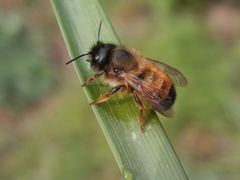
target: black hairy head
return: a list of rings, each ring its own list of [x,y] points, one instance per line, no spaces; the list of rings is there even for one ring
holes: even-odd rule
[[[105,66],[109,63],[111,56],[111,54],[112,50],[117,46],[113,44],[106,44],[99,41],[98,41],[96,45],[91,48],[90,59],[91,67],[96,70],[103,70]]]

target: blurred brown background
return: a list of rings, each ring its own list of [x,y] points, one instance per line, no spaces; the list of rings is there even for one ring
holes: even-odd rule
[[[1,0],[0,5],[0,151],[0,179],[8,180],[17,179],[100,179],[109,180],[121,178],[118,168],[85,97],[72,67],[63,65],[69,58],[49,1],[31,0]],[[159,116],[190,178],[194,179],[240,179],[239,169],[240,165],[239,141],[240,133],[240,81],[239,77],[240,67],[240,4],[238,0],[211,0],[195,0],[150,1],[137,0],[129,1],[125,0],[119,1],[104,0],[101,1],[115,28],[122,42],[130,47],[134,47],[146,56],[161,60],[181,70],[189,80],[189,86],[184,89],[178,89],[178,100],[175,106],[176,115],[174,119],[167,120]]]

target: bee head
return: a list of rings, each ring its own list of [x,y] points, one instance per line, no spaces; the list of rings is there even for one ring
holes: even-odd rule
[[[88,60],[91,64],[91,67],[94,69],[99,70],[103,70],[106,64],[107,65],[109,63],[111,56],[112,49],[116,48],[114,44],[106,44],[99,41],[96,42],[98,43],[94,46],[92,48],[90,52],[90,59]]]
[[[107,44],[103,43],[99,40],[100,38],[100,33],[101,29],[102,21],[100,21],[98,32],[97,41],[96,45],[95,45],[91,48],[90,52],[83,54],[82,54],[67,62],[66,64],[72,63],[74,61],[84,56],[90,56],[90,59],[86,60],[90,62],[91,66],[94,70],[103,70],[106,64],[108,64],[111,57],[110,58],[112,49],[116,46],[113,44]]]

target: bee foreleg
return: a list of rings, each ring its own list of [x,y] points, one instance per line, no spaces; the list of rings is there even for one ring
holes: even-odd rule
[[[104,102],[108,100],[111,96],[120,91],[123,91],[126,87],[124,85],[121,85],[114,87],[109,91],[106,93],[102,95],[94,101],[89,104],[91,105],[98,104]]]
[[[92,76],[87,79],[82,85],[81,83],[81,87],[83,87],[89,84],[94,81],[104,73],[104,71],[100,71],[98,72]]]
[[[140,112],[140,121],[141,131],[144,132],[144,106],[142,102],[139,98],[136,92],[133,91],[132,94],[134,98],[135,102],[136,102]]]

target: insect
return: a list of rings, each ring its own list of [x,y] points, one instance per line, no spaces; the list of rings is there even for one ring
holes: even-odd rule
[[[79,56],[67,62],[66,65],[84,56],[89,56],[89,60],[91,67],[95,73],[92,77],[88,78],[81,86],[84,87],[102,76],[102,81],[113,87],[109,91],[102,95],[94,101],[89,104],[93,105],[105,102],[112,96],[118,92],[127,91],[132,95],[140,112],[140,123],[141,131],[144,132],[144,101],[151,107],[166,117],[172,117],[173,113],[172,108],[176,98],[176,94],[175,85],[183,87],[187,85],[187,80],[181,72],[174,68],[164,63],[142,56],[134,50],[121,45],[117,45],[109,43],[104,43],[99,40],[102,22],[102,20],[99,25],[97,43],[92,47],[88,53]]]

